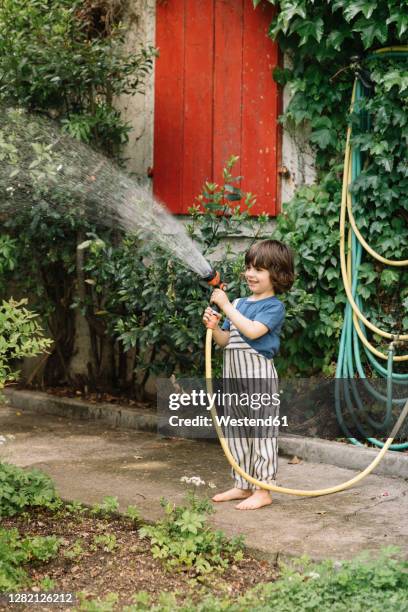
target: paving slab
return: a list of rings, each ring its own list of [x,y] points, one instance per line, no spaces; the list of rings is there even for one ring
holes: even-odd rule
[[[117,496],[122,510],[130,504],[136,505],[145,519],[154,520],[161,516],[160,498],[164,497],[177,504],[182,504],[187,487],[180,479],[185,476],[200,476],[207,484],[198,488],[198,494],[209,497],[231,485],[228,465],[219,446],[210,442],[162,438],[153,433],[118,428],[99,422],[80,421],[53,415],[42,415],[30,410],[20,411],[14,407],[0,406],[0,434],[7,441],[0,445],[0,459],[25,467],[36,467],[48,473],[55,481],[60,495],[67,499],[76,499],[89,504],[99,502],[107,495]],[[257,511],[237,511],[233,502],[215,505],[216,512],[211,521],[230,535],[244,534],[247,545],[261,556],[269,558],[296,556],[306,554],[317,560],[325,558],[345,559],[365,550],[375,553],[383,546],[397,545],[408,555],[408,483],[406,479],[371,475],[354,488],[334,495],[318,498],[300,498],[274,493],[272,505]],[[290,465],[287,458],[280,457],[278,484],[290,487],[315,489],[330,486],[347,480],[356,475],[355,471],[327,464],[306,462]],[[216,488],[210,488],[207,483],[214,483]]]
[[[30,390],[23,390],[8,388],[5,393],[8,401],[11,405],[23,410],[31,410],[41,414],[48,414],[89,421],[97,420],[119,428],[132,429],[156,432],[158,423],[157,412],[155,408],[147,405],[135,408],[118,404],[98,403],[79,398],[59,397],[49,393]],[[374,460],[378,453],[378,449],[367,448],[333,441],[296,435],[285,435],[281,430],[279,441],[280,451],[284,454],[297,456],[314,463],[322,463],[336,465],[343,468],[362,471]],[[388,451],[375,470],[376,474],[404,478],[408,478],[408,452]]]

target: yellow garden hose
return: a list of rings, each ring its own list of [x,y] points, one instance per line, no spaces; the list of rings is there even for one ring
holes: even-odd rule
[[[352,205],[349,187],[351,180],[351,127],[347,131],[344,166],[340,220],[340,257],[342,277],[347,297],[352,308],[355,328],[363,344],[374,354],[378,357],[387,360],[388,356],[378,350],[368,341],[361,328],[361,322],[375,333],[385,338],[396,340],[395,335],[382,330],[366,319],[354,300],[352,293],[351,263],[350,248],[348,250],[347,262],[345,245],[346,235],[346,219],[347,213],[351,227],[348,234],[349,248],[351,244],[351,228],[363,247],[375,258],[386,265],[399,266],[408,266],[408,260],[390,260],[376,253],[367,243],[358,229],[352,211]],[[216,418],[217,413],[213,402],[211,408],[211,415],[221,446],[228,461],[234,470],[248,482],[255,486],[265,490],[296,496],[309,497],[323,496],[339,492],[352,487],[372,472],[381,461],[392,443],[408,414],[408,399],[390,434],[383,446],[373,461],[362,471],[350,480],[328,488],[313,490],[294,489],[261,482],[248,474],[240,467],[234,458]],[[213,330],[207,327],[205,351],[205,370],[208,392],[212,393],[212,338]],[[397,51],[408,51],[408,47],[389,47],[377,51],[378,54]],[[408,361],[408,355],[394,356],[392,361]],[[351,105],[352,109],[354,105],[356,88],[354,83]],[[404,341],[408,340],[408,334],[398,335],[399,340]]]
[[[402,425],[408,413],[408,399],[405,404],[404,408],[389,437],[381,450],[369,466],[350,480],[334,486],[322,489],[312,490],[293,489],[269,484],[260,481],[247,474],[238,464],[234,458],[229,448],[226,440],[216,418],[216,411],[213,402],[211,406],[211,416],[221,445],[225,455],[232,468],[246,480],[250,483],[262,489],[279,493],[297,496],[314,497],[327,495],[339,492],[351,487],[370,474],[381,461]],[[206,334],[205,361],[207,389],[209,393],[213,394],[212,379],[212,340],[213,330],[208,328]]]

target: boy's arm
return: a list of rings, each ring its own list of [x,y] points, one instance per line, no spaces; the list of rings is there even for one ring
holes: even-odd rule
[[[266,334],[269,330],[268,326],[258,321],[253,321],[243,315],[232,305],[224,291],[220,289],[215,289],[209,301],[216,303],[224,312],[228,318],[244,336],[250,339],[256,339]]]
[[[256,339],[262,336],[268,332],[268,327],[259,321],[252,321],[243,315],[229,302],[222,307],[224,312],[229,319],[243,335],[250,339]]]
[[[213,338],[217,345],[223,348],[228,344],[229,340],[230,332],[226,330],[222,330],[219,326],[216,326],[213,331]]]

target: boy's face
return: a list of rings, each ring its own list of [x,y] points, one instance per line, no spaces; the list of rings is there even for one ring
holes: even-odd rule
[[[246,266],[245,275],[246,280],[249,288],[253,294],[259,294],[271,291],[273,291],[273,287],[270,279],[270,275],[268,270],[263,268],[257,268],[250,264]]]

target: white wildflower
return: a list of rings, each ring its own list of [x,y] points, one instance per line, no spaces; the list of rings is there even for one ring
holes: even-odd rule
[[[307,576],[313,579],[317,579],[320,578],[320,574],[316,572],[312,571],[308,573]]]
[[[196,487],[200,486],[205,485],[205,481],[203,480],[198,476],[194,476],[190,477],[185,476],[181,478],[180,477],[180,482],[184,482],[187,484],[192,484],[196,486]]]
[[[5,444],[7,441],[6,437],[2,435],[0,435],[0,445]]]
[[[216,488],[216,484],[214,482],[210,481],[207,483],[209,488],[213,489]]]

